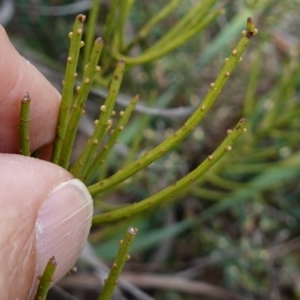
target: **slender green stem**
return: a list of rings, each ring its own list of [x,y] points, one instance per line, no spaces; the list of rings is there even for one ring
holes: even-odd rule
[[[120,24],[119,32],[120,38],[120,49],[123,49],[124,47],[124,43],[123,39],[124,35],[124,29],[126,26],[126,22],[128,18],[130,11],[135,1],[136,0],[126,0],[128,1],[123,1],[121,2],[122,4],[121,14],[120,19],[121,17]]]
[[[109,8],[109,12],[106,19],[105,25],[103,31],[103,39],[105,40],[106,44],[104,48],[103,53],[101,57],[101,74],[103,74],[111,64],[112,61],[111,56],[111,52],[112,44],[114,40],[114,31],[116,27],[116,21],[118,10],[119,1],[117,0],[112,0]]]
[[[243,31],[241,40],[240,40],[229,58],[225,60],[225,64],[215,82],[210,84],[210,88],[208,93],[201,104],[181,128],[170,137],[151,151],[147,152],[139,159],[118,172],[112,176],[88,187],[90,193],[94,195],[103,191],[119,183],[128,178],[160,157],[184,139],[197,125],[201,121],[217,98],[225,84],[228,78],[236,66],[241,60],[241,56],[254,33],[255,32]]]
[[[106,202],[103,201],[103,199],[95,199],[94,197],[94,206],[95,208],[105,212],[109,211],[113,211],[120,208],[127,206],[129,205],[127,204],[120,204],[116,205],[114,204],[110,204]]]
[[[170,186],[156,194],[138,203],[135,203],[127,207],[123,208],[110,212],[99,215],[95,215],[93,218],[93,224],[98,224],[116,221],[123,218],[130,217],[133,215],[141,212],[158,205],[165,201],[172,199],[176,195],[182,190],[191,184],[206,173],[224,154],[232,149],[232,145],[239,135],[245,131],[246,118],[244,118],[239,121],[234,130],[227,130],[228,135],[225,139],[212,155],[209,155],[207,159],[199,165],[196,169],[174,184]]]
[[[52,281],[53,283],[53,276],[55,272],[57,264],[54,256],[50,258],[46,266],[42,275],[39,279],[40,281],[34,300],[45,300],[49,289],[51,284]]]
[[[19,140],[20,154],[27,156],[30,156],[30,125],[31,121],[30,116],[30,110],[31,98],[28,92],[27,95],[22,99],[21,104],[20,114],[19,125]]]
[[[225,179],[223,178],[214,172],[210,172],[206,178],[208,182],[221,188],[228,191],[228,190],[231,191],[236,189],[241,188],[245,186],[245,184],[236,181]],[[222,164],[224,161],[223,159]],[[248,135],[248,130],[247,133]]]
[[[94,39],[95,30],[97,21],[97,17],[99,12],[101,0],[93,0],[92,3],[92,7],[89,14],[87,25],[85,42],[84,53],[83,66],[85,66],[88,62],[90,53],[91,53],[93,43]]]
[[[197,197],[197,198],[211,200],[215,200],[213,201],[219,200],[223,198],[229,194],[227,193],[213,190],[196,186],[198,187],[193,187],[190,189],[190,193],[191,193]]]
[[[255,106],[254,100],[255,102],[255,95],[259,81],[259,75],[261,71],[262,65],[263,67],[262,60],[262,53],[261,49],[257,49],[256,53],[255,54],[255,59],[253,63],[248,81],[248,84],[245,97],[244,104],[244,109],[243,111],[244,115],[249,115],[253,110],[254,104]]]
[[[129,1],[125,1],[120,1],[117,8],[114,20],[115,26],[112,42],[111,52],[114,53],[120,52],[123,47],[123,33],[127,17],[132,4],[133,4],[133,0]]]
[[[73,28],[73,32],[68,33],[71,40],[70,44],[69,53],[67,60],[66,72],[63,87],[60,109],[55,142],[51,161],[56,164],[58,164],[60,156],[63,141],[66,131],[68,119],[67,116],[72,106],[73,102],[73,91],[75,82],[77,75],[76,71],[78,62],[80,48],[83,46],[83,42],[81,40],[83,29],[83,23],[85,20],[85,15],[80,14],[76,18]]]
[[[155,45],[148,50],[144,52],[141,56],[133,57],[125,56],[126,61],[129,65],[134,64],[143,64],[152,61],[161,57],[184,44],[185,42],[194,36],[198,33],[210,23],[218,17],[223,11],[219,9],[211,13],[193,27],[189,28],[189,31],[179,35],[170,41],[166,42],[163,46],[159,47],[155,47]],[[119,53],[114,56],[118,59],[124,55]]]
[[[77,87],[78,92],[77,96],[73,105],[71,114],[66,115],[66,118],[69,118],[68,124],[65,137],[63,143],[60,157],[59,161],[59,165],[66,169],[68,168],[69,163],[71,155],[73,149],[73,145],[77,131],[79,123],[83,110],[85,104],[94,79],[96,73],[100,71],[100,67],[97,65],[99,61],[100,56],[103,46],[103,42],[102,38],[97,38],[94,43],[94,46],[91,54],[89,63],[86,65],[81,87]]]
[[[127,52],[134,46],[143,39],[147,36],[154,26],[162,20],[166,18],[181,2],[181,0],[172,0],[148,21],[137,34],[135,37],[128,45],[124,50],[123,48],[123,52]]]
[[[136,228],[130,227],[129,227],[126,232],[123,240],[120,241],[119,245],[120,245],[118,253],[112,267],[108,277],[105,281],[105,283],[101,294],[99,298],[99,300],[110,300],[113,294],[114,289],[118,282],[119,277],[122,270],[124,266],[126,261],[130,260],[130,256],[128,254],[132,244],[134,240],[138,230]]]
[[[97,154],[96,153],[96,157],[87,174],[86,180],[88,180],[96,171],[104,161],[110,152],[113,147],[117,142],[120,134],[123,130],[129,119],[138,101],[139,97],[140,96],[135,96],[131,101],[127,107],[125,111],[126,112],[122,111],[120,113],[120,118],[113,131],[107,143],[103,146],[101,151]]]
[[[110,120],[117,96],[119,91],[123,76],[125,65],[125,60],[119,61],[115,70],[112,82],[104,105],[100,107],[101,112],[100,117],[96,125],[96,127],[83,152],[75,163],[70,170],[73,175],[83,181],[84,181],[87,173],[89,169],[93,163],[100,144],[102,141],[107,131],[110,129],[112,121]]]
[[[237,163],[232,165],[231,168],[226,170],[225,175],[234,176],[241,176],[241,175],[245,176],[245,174],[249,174],[254,175],[252,174],[257,174],[264,171],[265,170],[270,167],[276,165],[276,163],[272,162],[261,162],[257,163],[251,163],[253,164],[245,163]]]
[[[138,120],[138,124],[139,124],[135,132],[133,139],[130,144],[129,151],[127,154],[123,164],[122,168],[125,168],[133,162],[138,155],[139,148],[143,139],[145,130],[147,127],[149,123],[150,115],[147,114],[141,115]]]
[[[116,26],[115,19],[117,13],[119,2],[118,0],[112,0],[110,6],[108,15],[105,23],[103,36],[106,41],[112,41],[113,36],[113,32]]]
[[[194,27],[205,19],[216,2],[216,0],[205,0],[201,1],[196,5],[184,16],[165,34],[153,45],[152,49],[158,49],[169,43],[173,40],[177,38],[181,35],[185,35],[188,32]]]
[[[286,68],[285,73],[282,74],[282,78],[279,82],[277,90],[273,93],[272,98],[272,104],[273,108],[267,111],[267,114],[265,115],[259,130],[269,134],[269,128],[274,128],[280,119],[284,118],[286,115],[283,111],[283,107],[287,107],[286,110],[292,112],[290,111],[295,111],[290,107],[287,106],[293,105],[293,101],[286,102],[286,99],[290,99],[292,96],[294,87],[296,87],[299,76],[300,70],[298,61],[292,61],[289,67]],[[290,119],[287,120],[290,122]],[[288,103],[288,105],[285,104]]]

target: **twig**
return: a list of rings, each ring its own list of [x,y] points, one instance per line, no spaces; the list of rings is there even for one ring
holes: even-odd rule
[[[50,258],[45,268],[43,273],[39,279],[40,281],[34,300],[45,300],[49,289],[50,287],[51,282],[53,282],[53,276],[55,272],[57,264],[54,256]]]
[[[129,227],[125,234],[125,235],[124,239],[120,241],[120,247],[117,255],[110,272],[108,277],[105,281],[104,287],[99,298],[99,300],[110,300],[112,296],[115,287],[118,282],[119,277],[126,261],[127,261],[131,258],[128,254],[137,232],[137,228]]]
[[[86,65],[82,82],[81,86],[77,87],[78,93],[72,108],[72,112],[70,116],[68,115],[65,117],[70,119],[67,123],[66,133],[62,144],[61,153],[59,161],[59,165],[66,169],[68,168],[71,155],[73,149],[73,145],[77,131],[79,122],[82,115],[86,100],[88,95],[96,73],[100,71],[100,67],[97,65],[100,57],[103,46],[103,42],[102,38],[97,38],[94,43],[94,45],[90,57],[89,63]]]
[[[101,262],[98,258],[94,250],[90,244],[88,243],[84,248],[81,254],[80,259],[90,266],[94,269],[96,270],[96,275],[102,280],[107,277],[109,271],[108,267]],[[122,276],[118,283],[119,288],[120,288],[130,294],[137,299],[142,300],[155,300],[154,298],[148,295],[143,291],[135,286],[135,285],[124,280],[122,280]],[[65,278],[66,281],[70,278]],[[71,276],[70,279],[72,278]]]
[[[72,109],[73,99],[73,92],[75,81],[77,74],[76,72],[80,49],[83,45],[81,39],[83,31],[83,24],[86,18],[87,17],[81,14],[76,17],[72,32],[69,33],[69,38],[71,39],[68,58],[67,59],[67,63],[64,83],[63,84],[62,98],[60,108],[58,123],[57,128],[56,139],[54,145],[51,162],[58,164],[61,152],[62,145],[64,136],[67,128],[67,124],[69,119],[68,116],[69,111]]]
[[[177,132],[155,148],[142,157],[114,175],[104,180],[89,186],[89,190],[92,195],[99,193],[123,181],[147,166],[155,160],[156,160],[163,155],[188,136],[189,133],[195,129],[199,122],[203,119],[217,98],[235,67],[241,60],[241,56],[249,43],[252,36],[257,33],[257,30],[255,29],[251,18],[248,18],[247,23],[247,30],[242,31],[242,37],[235,48],[232,52],[230,58],[226,59],[224,65],[215,82],[210,84],[210,89],[202,103],[195,111],[193,114]]]
[[[30,113],[31,99],[29,93],[27,93],[27,95],[22,99],[21,104],[20,112],[19,125],[19,140],[20,154],[27,156],[30,156],[30,122],[31,124]]]
[[[206,160],[201,163],[196,169],[172,185],[140,202],[131,205],[124,208],[117,209],[117,210],[99,215],[95,215],[93,218],[93,223],[98,224],[115,221],[126,217],[130,217],[133,215],[141,212],[152,207],[154,207],[169,199],[174,197],[177,193],[191,184],[208,171],[226,152],[231,150],[231,145],[240,134],[244,132],[246,121],[243,117],[239,122],[236,127],[232,131],[228,129],[228,136],[216,150],[213,154],[208,156]],[[89,191],[93,194],[93,189]]]
[[[125,65],[125,60],[120,60],[117,65],[114,74],[109,91],[105,104],[100,107],[101,113],[95,129],[84,150],[80,156],[71,168],[70,171],[75,177],[80,179],[80,180],[84,181],[86,175],[93,162],[100,143],[101,143],[107,131],[110,129],[112,121],[111,122],[112,113],[115,103],[117,95],[119,91],[123,76]]]
[[[106,143],[102,148],[96,155],[94,162],[91,166],[87,174],[86,180],[89,180],[90,176],[94,175],[97,170],[104,162],[106,158],[109,154],[114,146],[117,142],[120,134],[124,129],[124,127],[127,123],[132,113],[139,98],[139,96],[135,96],[132,100],[131,102],[126,109],[125,112],[123,111],[120,112],[120,118],[118,122],[112,131],[110,137]]]

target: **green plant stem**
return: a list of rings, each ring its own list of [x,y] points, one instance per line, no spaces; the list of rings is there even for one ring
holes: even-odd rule
[[[19,140],[20,154],[27,156],[30,156],[30,125],[31,121],[30,116],[30,110],[31,98],[28,92],[27,95],[22,99],[21,104],[20,114],[19,123]]]
[[[126,22],[128,18],[130,11],[135,1],[136,0],[128,0],[126,1],[122,1],[121,3],[122,5],[120,19],[120,26],[118,29],[120,42],[119,49],[123,49],[124,47],[124,43],[123,39],[124,33],[124,29],[126,26]]]
[[[222,10],[218,9],[206,16],[203,20],[192,27],[186,32],[177,36],[172,40],[167,42],[159,47],[155,45],[148,50],[144,52],[141,56],[133,57],[125,56],[126,61],[128,65],[137,64],[144,64],[159,58],[163,56],[169,52],[182,45],[188,40],[194,36],[198,33],[210,23],[218,17],[222,12]],[[118,53],[114,56],[118,59],[124,55],[122,54]]]
[[[190,193],[201,199],[205,199],[210,200],[217,201],[223,198],[228,195],[228,194],[224,192],[218,191],[213,190],[200,187],[193,187],[190,189]]]
[[[51,284],[52,281],[53,283],[53,276],[55,272],[57,264],[54,256],[50,258],[46,266],[42,275],[39,279],[40,281],[34,300],[45,300],[49,289]]]
[[[84,66],[88,63],[89,57],[91,52],[94,39],[94,35],[96,31],[97,16],[98,16],[101,0],[93,0],[92,3],[92,7],[90,11],[88,20],[87,25],[85,42],[84,53],[83,66]]]
[[[137,156],[138,151],[140,146],[143,139],[143,134],[148,124],[150,117],[148,114],[145,114],[139,117],[141,118],[138,121],[139,126],[135,132],[133,139],[130,144],[129,150],[128,154],[127,154],[122,168],[125,168],[132,163]]]
[[[255,98],[255,93],[256,93],[259,81],[259,74],[263,65],[262,62],[262,53],[261,49],[257,49],[257,50],[255,54],[255,58],[251,70],[248,82],[244,103],[244,109],[243,111],[244,115],[250,115],[253,110]]]
[[[247,163],[241,163],[233,164],[230,169],[227,169],[226,171],[226,175],[237,176],[248,174],[250,174],[252,175],[260,173],[269,168],[276,165],[276,163],[272,162],[265,163],[263,162],[261,163],[252,163],[251,165]]]
[[[210,172],[206,178],[208,182],[217,186],[225,190],[231,191],[236,189],[241,188],[245,186],[245,184],[236,181],[225,179],[223,178],[214,172]],[[248,130],[247,133],[248,135]],[[222,162],[224,162],[223,160]]]
[[[183,17],[165,34],[153,45],[152,49],[156,50],[160,48],[165,45],[169,44],[173,40],[188,33],[192,28],[198,25],[205,19],[216,2],[216,0],[205,0],[200,2],[196,5]],[[222,10],[219,11],[222,12]]]
[[[123,163],[122,168],[125,168],[135,160],[138,156],[139,147],[141,146],[141,143],[143,139],[145,130],[146,130],[148,123],[149,125],[150,115],[148,114],[144,114],[140,116],[135,120],[135,124],[130,124],[135,128],[131,140],[130,138],[129,150]],[[155,93],[150,93],[149,98],[147,101],[147,104],[150,108],[154,103],[156,97]]]
[[[94,43],[94,46],[91,54],[89,63],[86,65],[83,79],[82,84],[79,88],[77,96],[73,105],[71,114],[64,116],[69,119],[65,137],[63,141],[61,153],[59,161],[59,165],[66,169],[68,168],[71,155],[73,149],[73,145],[76,135],[79,123],[83,110],[85,104],[94,79],[96,73],[100,71],[100,67],[97,65],[100,57],[103,46],[103,42],[102,38],[97,38]]]
[[[99,215],[95,215],[93,218],[93,224],[98,224],[116,221],[123,218],[130,217],[133,215],[141,212],[158,205],[167,200],[174,197],[176,195],[182,190],[194,182],[204,174],[227,152],[231,150],[231,146],[236,139],[240,134],[244,132],[246,121],[245,117],[238,122],[238,123],[232,132],[228,131],[228,135],[218,148],[203,162],[193,171],[177,182],[156,194],[138,203],[135,203],[127,207],[123,208],[110,212]]]
[[[101,113],[97,125],[83,152],[70,170],[71,173],[77,178],[84,181],[89,169],[93,163],[96,156],[96,152],[98,151],[99,145],[102,141],[107,131],[111,126],[111,120],[110,120],[115,103],[121,84],[123,76],[125,65],[125,60],[119,61],[115,70],[112,82],[104,105],[100,107]]]
[[[286,112],[282,115],[277,116],[277,118],[275,118],[274,122],[269,124],[269,127],[279,127],[288,126],[291,120],[300,115],[300,108],[296,105],[288,111]],[[259,136],[265,136],[268,132],[268,130],[263,130],[261,134],[259,132]],[[269,129],[268,127],[267,129]]]
[[[125,53],[127,52],[134,46],[146,37],[155,25],[168,16],[181,2],[181,0],[173,0],[166,5],[156,14],[148,21],[136,35],[134,39],[130,42],[126,48],[121,51]]]
[[[260,130],[265,132],[265,133],[269,134],[269,128],[274,128],[280,119],[286,115],[283,112],[283,107],[287,106],[286,111],[293,111],[293,109],[288,107],[287,102],[290,106],[293,102],[293,101],[286,102],[286,99],[290,99],[292,96],[294,87],[296,87],[300,73],[299,62],[293,60],[290,64],[286,69],[284,74],[282,74],[282,78],[279,82],[278,89],[273,93],[271,102],[273,108],[268,110],[260,126]]]
[[[241,60],[241,56],[245,49],[249,43],[251,37],[253,36],[254,32],[244,31],[241,38],[236,47],[232,52],[230,58],[226,60],[225,64],[217,78],[215,83],[211,83],[209,91],[201,104],[181,128],[170,137],[151,151],[147,152],[140,158],[134,162],[107,179],[103,180],[88,187],[90,193],[94,195],[103,191],[119,183],[128,178],[160,157],[184,139],[197,125],[201,121],[217,98],[225,84],[228,78],[236,66]]]
[[[103,36],[105,41],[112,41],[113,39],[113,32],[115,28],[116,24],[115,22],[115,18],[117,14],[118,6],[119,5],[118,0],[112,0],[110,6],[108,15],[105,23],[104,32]]]
[[[92,176],[104,161],[112,149],[113,147],[117,142],[120,134],[124,129],[124,127],[127,123],[138,101],[139,97],[140,96],[136,96],[131,100],[124,113],[123,111],[119,114],[121,115],[119,120],[114,129],[108,141],[105,146],[103,146],[101,151],[97,155],[96,153],[96,157],[87,174],[86,179],[87,181]]]
[[[119,52],[123,47],[123,31],[125,27],[126,20],[128,16],[128,14],[134,1],[130,0],[125,0],[127,1],[120,1],[117,8],[114,20],[115,26],[114,35],[113,37],[111,50],[113,54],[114,53]]]
[[[81,14],[76,17],[72,32],[69,33],[69,37],[71,40],[70,44],[69,53],[67,60],[66,72],[64,81],[58,122],[56,135],[56,139],[54,145],[51,161],[56,164],[58,164],[60,156],[63,140],[66,132],[68,119],[67,115],[72,106],[73,102],[73,91],[75,82],[77,75],[76,71],[78,62],[80,48],[84,45],[81,40],[83,29],[83,23],[85,20],[86,16]]]
[[[266,149],[262,147],[255,147],[255,145],[250,144],[246,146],[248,147],[244,147],[243,152],[247,161],[251,162],[250,163],[259,161],[263,160],[267,160],[271,158],[269,157],[276,157],[278,154],[278,149],[275,145],[271,146],[271,145],[267,148]],[[249,125],[247,126],[248,130],[248,134],[249,132]],[[234,161],[234,157],[233,158],[232,156],[231,161]]]
[[[118,253],[111,269],[108,277],[105,281],[105,283],[103,289],[99,298],[99,300],[110,300],[113,294],[114,289],[118,282],[119,277],[122,270],[124,266],[126,261],[130,260],[130,256],[128,255],[129,251],[137,233],[137,229],[132,227],[129,227],[126,232],[123,240],[120,241],[119,245],[120,245]]]
[[[105,73],[105,72],[112,62],[111,57],[111,51],[112,45],[114,41],[114,30],[116,29],[118,10],[119,1],[117,0],[112,0],[110,5],[109,10],[104,27],[103,32],[103,38],[106,43],[106,45],[103,50],[103,53],[101,57],[101,74]]]
[[[106,202],[99,198],[100,199],[94,199],[94,207],[101,210],[103,212],[113,211],[120,208],[127,206],[129,205],[127,204],[120,204],[116,205],[110,204]]]
[[[121,22],[122,28],[121,28],[123,32],[124,27],[125,29],[126,23],[126,22],[130,13],[131,9],[135,2],[135,0],[126,0],[128,1],[123,1],[122,4],[122,20]]]

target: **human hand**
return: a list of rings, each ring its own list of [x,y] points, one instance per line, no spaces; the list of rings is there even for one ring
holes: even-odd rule
[[[55,282],[65,275],[75,262],[85,244],[91,224],[92,210],[92,200],[85,186],[65,170],[46,161],[18,155],[18,128],[20,105],[21,100],[28,91],[32,99],[31,106],[31,152],[41,148],[41,158],[49,160],[55,135],[59,107],[60,95],[48,81],[40,74],[38,70],[22,57],[17,52],[9,41],[4,29],[0,25],[0,175],[0,259],[1,263],[0,274],[0,299],[29,299],[33,298],[38,282],[37,278],[42,272],[49,258],[55,256],[58,265],[54,277]]]

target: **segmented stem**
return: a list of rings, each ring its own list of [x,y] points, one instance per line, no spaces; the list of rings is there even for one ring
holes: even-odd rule
[[[80,14],[76,18],[73,28],[73,32],[69,32],[69,38],[71,39],[68,58],[67,59],[67,63],[65,77],[63,84],[63,88],[60,109],[58,123],[57,128],[56,139],[54,145],[51,162],[58,164],[60,156],[63,141],[66,131],[67,127],[67,123],[69,119],[67,116],[72,107],[73,101],[73,91],[75,82],[77,75],[76,71],[77,67],[80,49],[83,45],[83,42],[81,40],[83,29],[83,23],[85,20],[85,15]]]
[[[156,194],[142,201],[120,209],[99,215],[95,215],[93,218],[93,224],[98,224],[116,221],[123,218],[130,217],[133,215],[141,212],[155,206],[176,196],[176,194],[191,184],[199,178],[209,170],[224,154],[232,149],[232,145],[239,135],[244,132],[246,122],[246,118],[242,118],[233,130],[227,130],[228,135],[218,148],[216,149],[212,155],[209,155],[207,159],[203,162],[193,171],[174,184],[168,187]]]
[[[119,277],[122,270],[124,266],[126,261],[127,261],[131,258],[128,254],[132,244],[138,231],[136,228],[130,227],[129,227],[126,232],[123,240],[120,241],[119,246],[119,250],[115,260],[113,264],[108,277],[105,281],[105,283],[103,289],[99,298],[99,300],[110,300],[113,294],[114,289],[118,282]]]
[[[68,168],[69,163],[71,155],[73,149],[73,145],[77,131],[80,119],[82,115],[84,106],[86,102],[93,81],[96,73],[100,71],[100,67],[97,65],[99,61],[100,56],[103,46],[103,42],[102,38],[97,38],[94,43],[94,46],[92,50],[89,63],[86,65],[84,75],[81,86],[77,88],[78,93],[74,103],[72,107],[72,113],[65,118],[69,118],[68,124],[65,137],[63,141],[61,153],[59,161],[59,165],[66,169]]]
[[[194,27],[199,25],[207,16],[216,2],[216,0],[205,0],[201,1],[196,5],[171,28],[155,43],[151,49],[158,49],[167,44],[171,42],[179,36],[181,35],[184,36],[188,32]]]
[[[40,282],[35,296],[34,300],[45,300],[49,289],[51,284],[52,281],[53,283],[53,276],[55,272],[57,264],[57,263],[54,256],[50,258],[46,266],[42,275],[42,276],[39,277]]]
[[[86,33],[84,52],[83,66],[85,66],[88,62],[92,48],[94,39],[95,38],[95,34],[97,22],[97,18],[100,7],[101,0],[92,0],[92,6],[90,10],[87,24]]]
[[[90,193],[94,195],[103,191],[119,183],[128,178],[154,161],[163,155],[173,147],[182,141],[197,125],[201,121],[217,98],[232,72],[236,66],[241,60],[241,56],[249,43],[251,37],[257,31],[256,28],[253,32],[245,31],[242,33],[242,37],[229,58],[225,60],[225,64],[215,82],[210,84],[210,88],[206,96],[200,106],[195,111],[193,114],[179,130],[151,151],[147,152],[140,158],[122,170],[120,170],[112,176],[106,179],[92,185],[88,188]]]
[[[223,10],[218,9],[208,14],[209,9],[202,12],[199,18],[197,15],[197,22],[191,22],[191,25],[186,27],[184,32],[178,33],[172,30],[170,35],[165,37],[160,40],[147,50],[141,55],[137,57],[133,57],[125,56],[127,64],[143,64],[163,56],[173,50],[181,46],[188,40],[194,36],[198,33],[210,23],[218,17],[223,11]],[[117,58],[121,57],[122,54],[117,54],[116,57]]]
[[[166,18],[181,2],[181,0],[172,0],[172,1],[168,3],[156,14],[148,21],[136,35],[134,39],[128,45],[124,51],[127,52],[141,40],[145,38],[156,24],[157,24],[162,20]]]
[[[114,145],[117,143],[119,136],[123,130],[129,119],[138,101],[139,97],[137,94],[130,102],[125,111],[126,112],[122,111],[120,113],[120,118],[118,122],[114,128],[112,133],[109,139],[106,144],[102,148],[102,149],[96,157],[87,174],[86,180],[87,180],[96,172],[97,168],[99,168],[101,164],[103,164],[105,159],[111,151]]]
[[[31,121],[30,116],[30,112],[31,98],[28,92],[27,95],[22,99],[21,104],[20,114],[19,123],[19,140],[20,154],[27,156],[30,156],[30,125]]]
[[[90,167],[93,163],[100,144],[102,141],[108,129],[110,129],[112,121],[110,120],[117,96],[119,91],[123,76],[125,65],[125,60],[119,61],[115,70],[105,103],[100,108],[101,112],[100,117],[94,131],[85,148],[83,152],[70,170],[73,175],[83,181],[84,181],[87,173]]]

